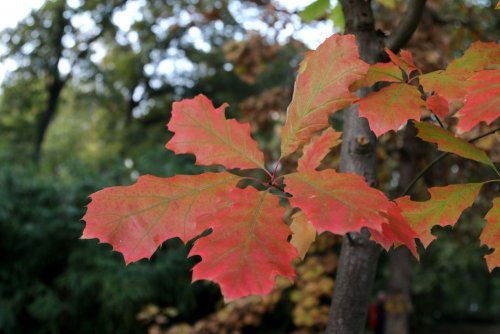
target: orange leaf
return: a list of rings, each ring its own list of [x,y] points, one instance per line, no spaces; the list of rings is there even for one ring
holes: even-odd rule
[[[396,131],[410,119],[420,119],[421,112],[425,106],[425,102],[421,99],[421,95],[417,87],[405,84],[391,84],[390,86],[382,88],[380,91],[374,92],[365,97],[358,100],[359,106],[359,116],[367,118],[369,122],[371,130],[378,136],[392,130]]]
[[[316,231],[311,223],[302,211],[298,211],[291,217],[292,221],[290,227],[293,233],[290,242],[297,250],[299,254],[302,259],[304,258],[309,248],[316,238]]]

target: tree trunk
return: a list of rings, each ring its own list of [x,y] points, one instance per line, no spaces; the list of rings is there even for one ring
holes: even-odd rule
[[[380,247],[370,240],[370,233],[366,228],[359,233],[352,233],[344,238],[341,251],[334,292],[331,305],[329,319],[325,334],[358,334],[364,332],[373,283],[380,251]],[[344,110],[343,144],[341,150],[340,171],[356,173],[363,176],[370,186],[376,186],[375,158],[376,138],[370,129],[367,120],[359,118],[356,105]],[[346,25],[346,33],[355,35],[361,58],[371,64],[388,60],[384,51],[385,43],[383,34],[375,31],[375,23],[371,6],[371,0],[340,0],[344,13]],[[398,40],[393,43],[395,51],[409,39],[416,27],[426,0],[411,0],[409,4],[405,15],[389,41]],[[361,97],[367,94],[368,89],[360,92]],[[417,23],[408,24],[408,20],[416,21]]]
[[[380,251],[380,247],[370,240],[370,234],[366,228],[359,233],[352,233],[350,238],[344,237],[337,273],[335,286],[326,333],[345,334],[358,334],[364,332],[369,303]],[[353,106],[344,111],[343,141],[341,152],[340,172],[352,172],[364,176],[365,180],[372,186],[377,185],[375,166],[375,158],[376,138],[370,129],[367,120],[358,117],[357,107]],[[370,1],[358,0],[341,0],[344,11],[346,26],[346,33],[355,34],[361,58],[370,64],[385,60],[383,36],[379,35],[375,30],[373,14]],[[364,90],[361,94],[366,95],[368,91]]]
[[[62,89],[64,86],[65,81],[60,80],[56,79],[51,85],[49,89],[49,98],[47,102],[46,106],[39,120],[37,130],[34,148],[34,155],[33,159],[36,164],[39,164],[41,157],[41,153],[42,147],[49,125],[53,118],[56,112],[59,99]]]

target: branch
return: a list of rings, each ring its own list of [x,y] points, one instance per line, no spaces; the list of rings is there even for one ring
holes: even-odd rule
[[[399,49],[405,45],[411,37],[416,29],[419,23],[425,6],[426,0],[409,0],[409,2],[406,11],[400,21],[398,25],[387,39],[386,42],[387,47],[392,51],[396,53],[400,50]]]
[[[409,192],[420,178],[430,169],[436,164],[451,153],[447,152],[443,152],[438,156],[423,169],[413,178],[403,192],[399,197],[402,197],[408,194]],[[500,128],[495,129],[478,136],[473,138],[467,142],[472,143],[479,140],[500,130]]]

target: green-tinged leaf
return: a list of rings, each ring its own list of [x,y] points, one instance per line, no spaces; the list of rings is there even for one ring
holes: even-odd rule
[[[330,6],[330,0],[316,0],[306,7],[303,11],[299,13],[299,16],[306,22],[310,22],[317,19],[325,16]]]
[[[494,42],[482,42],[478,41],[471,44],[462,57],[457,58],[450,63],[445,71],[436,71],[428,73],[419,77],[419,81],[426,92],[433,92],[437,93],[449,101],[448,103],[458,102],[462,103],[466,94],[466,90],[474,85],[468,80],[476,72],[487,68],[496,67],[500,64],[500,46]]]
[[[314,227],[302,211],[298,211],[291,217],[292,221],[290,228],[293,234],[290,242],[297,250],[299,254],[302,259],[304,258],[309,248],[316,238],[316,231]]]
[[[351,84],[365,76],[369,66],[359,58],[358,52],[354,36],[350,35],[341,35],[335,34],[320,45],[317,50],[307,53],[299,68],[299,73],[296,80],[293,97],[287,111],[287,118],[282,133],[281,152],[282,156],[288,155],[310,140],[312,134],[329,126],[328,118],[330,114],[348,106],[356,99],[349,91]]]
[[[344,33],[345,29],[345,18],[342,6],[340,2],[338,0],[337,4],[332,10],[330,14],[330,19],[332,20],[334,27],[338,29],[340,33]]]
[[[378,0],[376,1],[385,7],[389,9],[394,10],[396,7],[396,0]]]
[[[309,144],[305,145],[303,150],[304,152],[302,157],[298,161],[298,171],[301,171],[311,169],[316,169],[320,165],[321,161],[329,152],[332,148],[340,144],[341,142],[340,138],[342,133],[340,132],[336,132],[331,128],[329,128],[320,135],[313,138]]]
[[[466,72],[435,71],[423,75],[419,77],[419,81],[426,92],[434,92],[445,98],[449,103],[460,102],[464,99],[466,88],[471,85],[468,81],[466,81],[470,74]]]
[[[494,65],[500,65],[500,45],[495,42],[487,42],[477,41],[472,43],[462,56],[454,60],[447,66],[446,71],[461,72],[467,72],[472,73]]]
[[[496,170],[496,169],[493,163],[488,157],[486,153],[465,140],[456,137],[450,132],[446,130],[428,123],[422,122],[415,122],[415,126],[418,130],[417,136],[423,140],[437,144],[438,149],[442,151],[452,153],[468,159],[480,162],[489,166]]]
[[[159,246],[168,239],[177,237],[186,242],[202,233],[206,229],[197,225],[197,216],[214,213],[218,208],[226,204],[225,195],[235,187],[239,178],[231,174],[224,172],[222,173],[207,173],[199,175],[179,175],[169,178],[161,178],[148,175],[139,177],[138,182],[130,186],[110,187],[99,191],[91,195],[92,200],[83,219],[86,223],[82,238],[86,239],[97,238],[102,242],[111,244],[115,250],[122,253],[127,264],[145,258],[150,258]]]
[[[362,87],[370,87],[374,84],[381,81],[386,82],[403,82],[403,75],[402,71],[399,66],[391,62],[386,63],[377,63],[370,66],[366,77],[354,83],[350,88],[351,92]]]
[[[485,217],[486,224],[480,236],[481,244],[485,244],[489,247],[494,249],[493,252],[485,256],[485,259],[489,269],[491,271],[496,267],[500,267],[500,197],[493,200],[493,206],[490,210]]]
[[[457,221],[464,209],[472,205],[479,192],[482,185],[481,183],[472,183],[468,184],[451,185],[444,187],[435,187],[429,189],[430,199],[426,201],[412,201],[409,196],[396,199],[396,202],[401,209],[403,215],[417,233],[424,246],[427,247],[436,238],[431,233],[432,227],[436,225],[443,226],[454,225]]]
[[[402,83],[400,84],[392,84],[377,91],[372,93],[365,97],[358,100],[359,106],[359,116],[367,118],[369,122],[371,130],[378,136],[392,130],[396,131],[410,119],[419,120],[422,112],[425,107],[425,101],[421,100],[421,95],[417,87]]]

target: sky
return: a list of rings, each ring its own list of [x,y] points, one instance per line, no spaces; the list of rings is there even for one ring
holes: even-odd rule
[[[6,28],[13,27],[21,20],[29,14],[31,10],[39,8],[46,0],[22,0],[14,1],[0,0],[0,31]],[[327,37],[333,33],[331,22],[324,22],[313,28],[308,28],[294,34],[297,39],[302,40],[311,48],[315,48]],[[290,10],[300,10],[315,0],[296,0],[292,1],[286,0],[274,0],[281,5]],[[132,20],[135,8],[132,0],[132,5],[127,6],[127,8],[118,18],[120,22],[114,22],[126,29]],[[8,60],[0,63],[0,84],[2,81],[9,69],[15,67],[15,64]],[[254,26],[246,27],[253,29],[259,30],[258,23],[253,22]],[[283,38],[292,31],[283,31]],[[2,53],[3,49],[0,49],[0,53]]]
[[[21,0],[17,1],[0,1],[0,31],[8,27],[15,27],[16,23],[29,14],[29,12],[33,9],[39,8],[44,2],[44,0]]]

